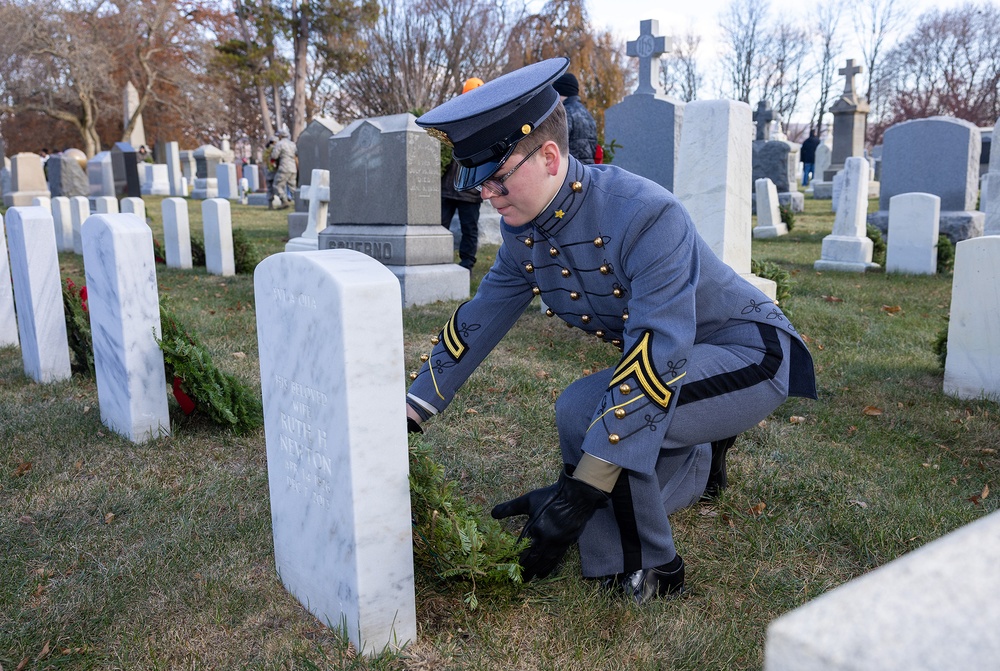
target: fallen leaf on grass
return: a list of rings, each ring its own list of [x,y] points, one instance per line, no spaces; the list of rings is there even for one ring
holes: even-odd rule
[[[114,521],[115,517],[115,513],[110,512],[105,515],[104,519],[104,523],[106,524],[110,524]]]
[[[466,410],[466,414],[478,414],[478,410],[471,408],[470,408]]]
[[[825,301],[830,302],[834,302],[836,303],[843,302],[843,299],[835,296],[829,295],[823,295],[822,297]]]
[[[19,477],[31,470],[32,466],[32,462],[28,461],[26,462],[21,462],[16,468],[14,473],[14,477]]]
[[[715,510],[710,508],[702,508],[699,512],[699,516],[717,517],[719,513]]]
[[[232,353],[232,357],[236,359],[241,360],[246,358],[246,354],[244,352],[238,351],[239,352],[234,352]]]
[[[788,419],[791,424],[798,424],[806,422],[806,418],[802,416],[792,416]]]
[[[892,306],[887,305],[883,305],[881,309],[884,312],[890,315],[895,315],[902,312],[902,308],[898,305]]]
[[[875,406],[870,405],[865,407],[862,411],[864,415],[871,416],[879,416],[883,414],[883,410]]]
[[[546,379],[550,377],[549,373],[543,370],[535,372],[535,377],[538,379]]]
[[[749,508],[749,513],[755,516],[758,516],[762,514],[766,507],[766,503],[762,501]]]
[[[50,651],[50,642],[46,641],[41,651],[37,657],[35,661],[39,661],[48,655]]]
[[[30,525],[34,523],[33,518],[28,515],[23,515],[18,520],[20,524]]]
[[[990,492],[990,490],[988,484],[985,484],[981,494],[981,499],[985,500],[988,496]]]
[[[758,427],[763,429],[767,427],[767,421],[766,419],[759,422],[758,423]]]
[[[857,427],[854,425],[850,425],[847,430],[847,434],[848,436],[852,436],[857,431]]]
[[[723,513],[720,518],[730,526],[728,527],[735,528],[735,523],[731,517],[727,514]]]
[[[990,454],[995,454],[997,450],[993,448],[979,448],[979,451],[983,453]]]
[[[856,505],[862,509],[866,509],[869,505],[865,502],[860,500],[849,500],[848,503],[851,504]]]
[[[21,661],[15,669],[15,671],[22,671],[26,666],[30,659],[30,658],[26,656]]]

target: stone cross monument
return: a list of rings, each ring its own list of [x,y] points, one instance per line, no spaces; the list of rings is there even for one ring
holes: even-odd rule
[[[756,126],[756,140],[770,140],[770,122],[778,118],[777,114],[771,107],[769,101],[761,100],[753,116]]]
[[[845,86],[843,94],[828,110],[834,115],[833,134],[833,144],[830,167],[824,172],[823,181],[832,181],[834,175],[844,167],[847,158],[853,156],[863,157],[867,114],[870,108],[867,100],[857,94],[854,83],[854,76],[864,71],[863,65],[855,65],[854,59],[848,59],[844,68],[839,69],[838,73],[845,76]]]
[[[655,36],[658,31],[658,20],[642,20],[640,24],[640,35],[636,40],[627,42],[627,56],[639,58],[639,68],[638,87],[633,94],[646,95],[655,95],[663,92],[659,80],[658,72],[654,82],[652,60],[657,59],[663,54],[673,49],[673,42],[664,36]]]

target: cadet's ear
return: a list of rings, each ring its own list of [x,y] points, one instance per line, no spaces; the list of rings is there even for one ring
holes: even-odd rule
[[[544,143],[539,151],[543,158],[548,173],[553,176],[558,174],[563,158],[560,150],[556,142],[549,140]]]

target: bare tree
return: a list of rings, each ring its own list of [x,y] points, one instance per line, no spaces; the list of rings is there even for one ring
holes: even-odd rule
[[[814,72],[807,67],[806,62],[810,44],[809,36],[804,29],[797,27],[786,21],[781,21],[771,30],[765,33],[760,52],[759,82],[758,89],[760,99],[770,101],[773,107],[786,122],[795,113],[801,93],[813,77]]]
[[[872,125],[873,139],[877,139],[888,126],[903,120],[938,115],[956,116],[981,126],[993,123],[1000,114],[1000,8],[988,1],[979,5],[969,4],[946,11],[932,10],[920,16],[913,31],[886,53],[881,84],[884,95],[884,111]]]
[[[766,50],[767,32],[765,27],[769,10],[769,0],[730,0],[728,7],[720,17],[720,27],[722,31],[725,50],[721,63],[729,83],[729,95],[734,99],[749,103],[757,85],[762,64],[761,59]]]
[[[904,29],[909,20],[910,9],[905,0],[856,0],[851,12],[856,33],[860,43],[864,63],[867,73],[866,96],[876,117],[881,114],[883,103],[877,86],[881,76],[881,67],[886,52],[893,38]]]
[[[819,95],[810,125],[817,135],[821,134],[823,126],[823,119],[829,105],[838,68],[836,61],[842,50],[842,40],[840,36],[839,27],[842,11],[842,4],[837,0],[825,0],[814,7],[812,22],[816,29],[816,49],[814,53],[816,64],[816,71],[819,77]]]
[[[662,59],[662,80],[665,92],[669,95],[675,95],[685,102],[696,100],[704,80],[704,76],[698,66],[697,52],[702,40],[701,36],[695,33],[693,28],[689,28],[675,43],[673,51],[666,58]]]
[[[368,57],[363,65],[337,79],[337,107],[341,118],[350,118],[425,111],[458,94],[465,79],[474,76],[488,80],[500,75],[506,62],[505,43],[510,32],[511,18],[507,5],[489,0],[388,0],[374,27],[360,34],[368,46]]]

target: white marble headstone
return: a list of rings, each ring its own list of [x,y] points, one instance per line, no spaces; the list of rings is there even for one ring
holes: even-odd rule
[[[72,229],[72,246],[74,254],[83,255],[82,244],[81,230],[83,222],[90,216],[89,198],[81,196],[70,197],[70,210]]]
[[[759,239],[777,237],[788,233],[787,225],[781,220],[779,205],[778,194],[775,184],[768,178],[762,178],[755,181],[755,188],[757,208],[757,225],[753,230],[753,237]]]
[[[400,646],[416,639],[416,625],[408,470],[400,283],[390,270],[370,257],[349,249],[273,254],[257,265],[254,279],[272,523],[277,571],[285,587],[322,622],[335,628],[343,624],[355,647],[369,653]]]
[[[74,251],[73,240],[73,228],[69,197],[62,196],[58,196],[51,199],[51,210],[53,218],[57,249],[60,252],[70,252]]]
[[[193,265],[191,247],[188,202],[184,198],[172,197],[164,199],[161,206],[164,236],[164,249],[166,266],[174,268],[190,269]]]
[[[168,173],[168,177],[170,192],[170,196],[187,196],[185,190],[182,186],[182,174],[179,155],[179,146],[176,141],[166,142],[166,162]]]
[[[228,276],[235,275],[235,263],[232,233],[231,208],[228,200],[220,198],[209,198],[202,203],[202,211],[206,268],[209,274]]]
[[[145,203],[141,197],[127,197],[122,199],[120,204],[121,213],[126,213],[135,214],[142,222],[146,223]]]
[[[981,201],[980,209],[985,213],[984,235],[1000,235],[1000,172],[992,172],[983,176],[982,180]],[[1000,154],[1000,137],[998,137],[997,153]],[[991,163],[993,155],[991,152]]]
[[[308,219],[303,235],[292,239],[286,244],[285,251],[306,251],[318,249],[318,235],[327,225],[327,219],[330,196],[330,170],[314,169],[311,175],[311,180],[309,184],[302,187],[300,194],[301,199],[308,202]]]
[[[119,207],[119,202],[115,196],[99,196],[94,199],[95,203],[95,213],[102,214],[116,214],[120,212]]]
[[[776,293],[776,284],[772,281],[757,277],[750,272],[752,211],[751,195],[747,187],[752,178],[752,142],[754,130],[750,107],[745,103],[727,100],[709,100],[689,102],[684,108],[684,118],[674,179],[674,193],[688,211],[698,231],[719,258],[772,299]]]
[[[51,210],[51,198],[48,196],[36,196],[32,198],[31,205]]]
[[[95,214],[87,219],[82,228],[89,312],[93,337],[94,359],[98,397],[102,422],[110,429],[137,443],[170,434],[165,373],[162,353],[155,339],[160,336],[159,305],[151,228],[132,214]]]
[[[831,192],[832,190],[831,206],[832,212],[837,213],[839,208],[843,190],[844,181],[846,177],[843,172],[843,169],[833,176]]]
[[[864,158],[852,156],[846,159],[844,168],[838,176],[843,175],[843,185],[832,233],[823,239],[821,247],[821,259],[814,262],[814,269],[821,271],[863,272],[878,265],[872,263],[873,243],[867,236],[867,218],[869,173],[868,162]]]
[[[937,271],[937,249],[939,233],[940,196],[924,193],[907,193],[893,196],[889,202],[888,237],[887,242],[886,273],[925,274],[934,275]]]
[[[13,289],[11,282],[9,259],[7,248],[4,218],[0,213],[0,347],[15,346],[19,344]]]
[[[1000,658],[1000,605],[1000,570],[1000,510],[987,515],[828,592],[771,622],[767,629],[763,671],[938,671],[995,669]]]
[[[254,192],[258,191],[260,187],[259,172],[258,166],[254,164],[246,164],[243,168],[242,174],[243,178],[247,179],[249,184],[249,191]]]
[[[236,166],[232,163],[219,163],[216,167],[216,173],[218,188],[218,197],[230,200],[239,200],[238,182],[236,175]]]
[[[25,373],[37,382],[47,383],[71,378],[70,359],[63,307],[62,292],[54,230],[51,212],[42,206],[11,207],[7,213],[6,224],[20,343]]]
[[[169,166],[164,164],[139,163],[141,182],[140,187],[142,195],[170,195]]]
[[[960,241],[956,247],[944,382],[944,393],[963,399],[976,399],[986,396],[995,401],[1000,400],[1000,293],[997,289],[1000,283],[1000,236],[986,236]]]

